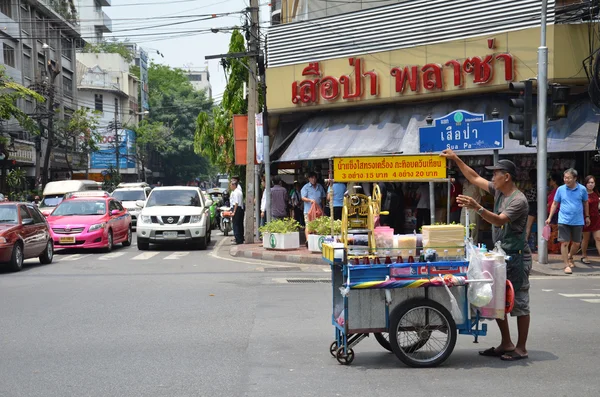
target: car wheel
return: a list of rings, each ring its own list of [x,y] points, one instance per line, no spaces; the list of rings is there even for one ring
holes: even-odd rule
[[[204,234],[206,235],[201,239],[199,241],[198,245],[198,249],[203,250],[204,250],[207,248],[208,238],[208,234]]]
[[[132,242],[132,229],[130,228],[128,228],[127,236],[127,240],[122,242],[122,245],[126,247],[130,246]]]
[[[11,260],[9,264],[10,270],[14,272],[17,272],[21,270],[23,266],[23,250],[22,243],[18,242],[14,244]]]
[[[137,242],[138,250],[148,250],[150,245],[148,241],[141,240],[139,237]]]
[[[47,243],[46,247],[42,254],[39,256],[39,260],[41,264],[48,264],[52,263],[54,254],[53,246],[53,242],[50,238]]]
[[[108,231],[107,241],[108,239],[107,245],[105,248],[105,252],[111,252],[113,248],[113,235],[111,230]]]

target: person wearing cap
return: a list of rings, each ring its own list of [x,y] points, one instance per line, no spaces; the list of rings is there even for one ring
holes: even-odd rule
[[[478,352],[480,355],[487,356],[499,357],[503,360],[512,361],[529,358],[526,346],[530,321],[529,296],[529,275],[532,264],[531,251],[525,239],[528,210],[528,205],[526,197],[516,186],[514,182],[517,173],[515,164],[509,160],[500,160],[493,166],[485,167],[493,172],[492,181],[488,181],[467,165],[451,149],[442,151],[441,156],[454,161],[462,173],[469,182],[494,196],[494,211],[487,210],[476,200],[469,196],[459,195],[456,200],[462,208],[475,209],[482,219],[492,225],[492,234],[494,245],[498,242],[510,258],[507,261],[507,279],[511,281],[515,292],[514,307],[510,315],[517,317],[518,339],[516,346],[512,343],[507,316],[496,320],[501,333],[501,342],[499,346]]]
[[[561,209],[558,212],[558,240],[561,244],[561,255],[565,265],[564,274],[572,274],[571,268],[575,267],[573,256],[579,249],[582,240],[583,226],[590,226],[590,215],[587,188],[577,182],[577,171],[571,167],[564,172],[563,177],[564,185],[558,187],[547,219],[546,220],[546,225],[550,224],[559,204]],[[571,242],[571,249],[568,248]]]

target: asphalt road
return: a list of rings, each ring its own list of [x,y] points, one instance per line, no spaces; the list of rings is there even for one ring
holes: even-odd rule
[[[461,336],[451,357],[437,369],[414,369],[406,367],[392,354],[386,352],[370,337],[355,348],[356,358],[351,366],[340,366],[327,350],[333,338],[331,319],[331,286],[327,283],[288,284],[287,279],[328,279],[327,267],[242,261],[226,257],[231,237],[213,236],[213,242],[207,251],[188,250],[185,246],[167,250],[138,251],[136,246],[116,249],[112,254],[80,251],[59,253],[52,265],[40,266],[33,262],[20,273],[0,273],[0,396],[380,396],[401,395],[438,396],[598,396],[600,360],[598,329],[600,321],[600,277],[541,277],[532,279],[531,299],[533,311],[528,360],[511,363],[478,356],[477,351],[498,343],[498,333],[493,323],[489,323],[489,335],[475,346],[471,337]]]

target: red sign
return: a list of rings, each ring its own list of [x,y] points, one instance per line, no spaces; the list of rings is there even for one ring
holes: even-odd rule
[[[495,55],[487,55],[482,58],[477,56],[460,61],[456,60],[449,60],[444,65],[432,63],[422,66],[415,66],[393,67],[390,71],[390,75],[395,78],[395,89],[397,93],[403,94],[407,87],[413,92],[432,91],[444,91],[443,68],[452,68],[453,72],[452,85],[456,87],[462,87],[466,79],[470,77],[475,84],[485,84],[491,81],[494,75],[494,66],[499,62],[504,62],[504,78],[508,83],[514,79],[514,66],[512,54],[503,53]],[[334,102],[341,98],[348,101],[362,99],[367,94],[374,97],[379,96],[379,77],[376,71],[363,71],[362,59],[352,57],[347,60],[352,69],[348,75],[343,75],[338,78],[331,76],[323,76],[318,62],[311,63],[303,69],[302,76],[312,76],[300,82],[294,81],[292,85],[292,103],[297,104],[313,104],[325,102]]]

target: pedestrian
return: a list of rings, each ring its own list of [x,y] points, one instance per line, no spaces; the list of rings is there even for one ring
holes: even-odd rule
[[[342,216],[343,203],[344,197],[346,190],[346,184],[337,182],[332,183],[330,182],[327,195],[327,201],[330,202],[333,198],[333,216],[334,220],[341,220]]]
[[[321,185],[317,183],[317,174],[314,172],[309,172],[309,181],[301,190],[301,196],[304,203],[304,220],[306,225],[309,221],[308,214],[313,204],[317,205],[322,211],[323,203],[326,198],[326,194],[324,189]],[[305,233],[307,242],[306,245],[308,245],[308,228],[305,228]]]
[[[431,222],[430,195],[429,190],[429,183],[422,183],[419,187],[417,191],[417,201],[416,229],[418,233],[423,225],[429,225]]]
[[[560,254],[560,249],[561,245],[558,239],[558,212],[560,208],[560,203],[557,207],[557,211],[552,218],[550,223],[551,231],[550,237],[548,241],[548,252],[554,254]],[[547,214],[549,214],[552,205],[558,188],[562,183],[562,179],[559,173],[553,172],[548,180],[549,191],[547,199]]]
[[[293,187],[290,192],[290,205],[291,203],[290,217],[296,220],[303,227],[305,226],[303,214],[303,205],[300,185],[298,181],[294,181]]]
[[[262,193],[260,207],[260,216],[259,227],[261,227],[265,225],[266,221],[266,213],[265,215],[266,207],[266,199],[267,191],[265,185],[265,179],[263,175],[261,182]]]
[[[524,192],[526,198],[529,206],[529,211],[527,220],[526,237],[526,241],[529,241],[530,236],[533,225],[537,217],[537,169],[531,169],[528,174],[531,185],[531,187]]]
[[[230,201],[231,206],[233,206],[233,216],[232,223],[234,236],[235,240],[235,244],[244,244],[244,203],[242,191],[238,189],[238,182],[232,181],[230,185],[231,188]]]
[[[568,168],[563,175],[564,185],[558,188],[546,222],[548,226],[560,202],[560,208],[558,212],[558,240],[561,244],[561,253],[563,261],[565,265],[564,274],[572,274],[572,268],[575,267],[573,256],[577,253],[581,244],[583,227],[590,225],[590,215],[588,199],[588,194],[586,188],[577,182],[577,171],[572,168]],[[569,244],[572,245],[569,251]]]
[[[482,219],[492,225],[492,237],[494,245],[499,242],[502,248],[510,258],[507,261],[507,279],[511,281],[515,292],[514,305],[511,315],[517,317],[518,337],[516,346],[512,343],[507,315],[502,319],[496,319],[501,335],[501,342],[499,346],[480,351],[479,355],[498,357],[507,361],[514,361],[528,358],[528,353],[526,347],[530,322],[529,293],[529,275],[532,264],[530,248],[525,242],[528,208],[527,201],[524,195],[516,186],[514,181],[517,173],[515,164],[509,160],[500,160],[493,166],[485,167],[494,171],[492,181],[488,181],[480,176],[460,159],[452,150],[448,149],[442,152],[441,156],[454,161],[468,181],[494,196],[494,211],[487,210],[474,198],[463,195],[456,197],[459,204],[462,208],[475,209]]]
[[[600,255],[600,214],[599,210],[600,200],[600,196],[596,188],[595,178],[589,174],[585,179],[584,182],[588,195],[588,200],[590,220],[590,225],[583,228],[582,249],[582,255],[581,262],[587,265],[591,263],[587,256],[587,252],[590,236],[593,235],[595,243]]]
[[[287,217],[288,203],[288,193],[286,189],[282,186],[281,176],[277,175],[272,178],[273,182],[273,187],[270,189],[271,193],[271,214],[274,219],[283,219]]]

